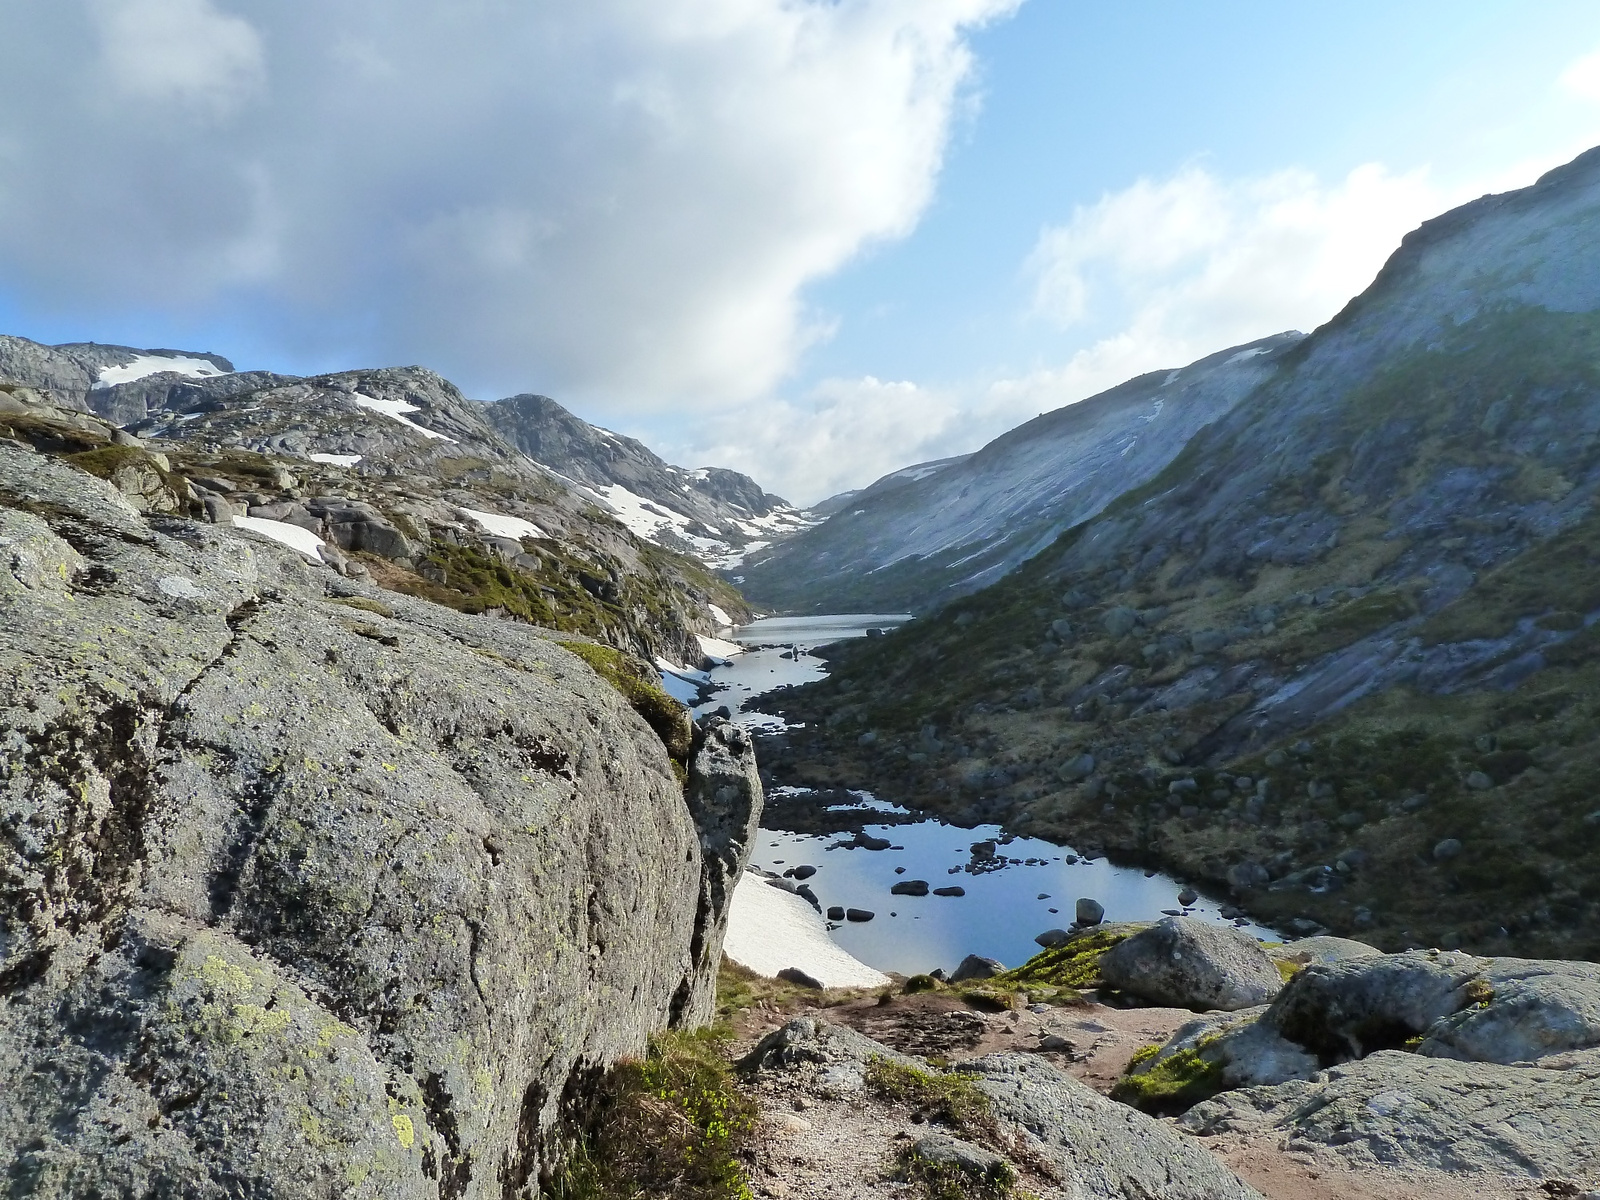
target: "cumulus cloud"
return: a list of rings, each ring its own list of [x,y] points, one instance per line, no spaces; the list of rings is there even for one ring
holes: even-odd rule
[[[1257,177],[1227,181],[1200,167],[1189,167],[1162,181],[1144,180],[1076,211],[1066,223],[1043,231],[1030,257],[1035,313],[1066,328],[1091,322],[1115,329],[1084,352],[1086,368],[1097,358],[1123,371],[1132,362],[1151,370],[1175,354],[1193,357],[1288,328],[1310,329],[1326,320],[1368,284],[1405,234],[1449,202],[1421,170],[1398,175],[1369,163],[1330,186],[1303,170],[1285,170]]]
[[[530,387],[627,406],[722,404],[770,389],[825,327],[803,309],[799,291],[876,240],[904,235],[928,202],[971,63],[964,35],[1021,0],[588,0],[581,4],[416,0],[245,3],[241,0],[59,0],[0,8],[0,41],[17,47],[0,122],[0,271],[14,292],[67,311],[226,310],[301,354],[425,362],[485,391]]]
[[[971,451],[1020,422],[1092,395],[1147,371],[1180,366],[1219,350],[1291,328],[1315,329],[1368,285],[1407,231],[1473,193],[1438,189],[1423,170],[1400,174],[1368,164],[1329,184],[1300,169],[1230,180],[1197,166],[1160,180],[1144,180],[1074,211],[1067,220],[1042,232],[1022,270],[1031,292],[1031,318],[1057,327],[1062,334],[1059,360],[1031,371],[935,388],[872,379],[828,381],[799,403],[748,411],[728,423],[750,435],[741,441],[711,440],[680,447],[688,462],[729,461],[765,480],[780,481],[802,504],[864,483],[909,463]]]

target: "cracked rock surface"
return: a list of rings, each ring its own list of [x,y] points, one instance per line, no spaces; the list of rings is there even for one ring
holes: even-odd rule
[[[728,830],[755,821],[760,803],[749,746],[717,740],[720,826],[700,830],[659,739],[591,669],[528,626],[468,615],[354,584],[282,547],[222,527],[139,515],[110,485],[30,451],[0,442],[0,1080],[0,1179],[12,1196],[513,1197],[534,1194],[562,1092],[585,1071],[642,1048],[649,1032],[704,1010],[720,947],[723,859],[744,853]]]

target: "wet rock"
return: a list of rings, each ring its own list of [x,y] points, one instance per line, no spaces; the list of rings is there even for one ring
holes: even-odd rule
[[[966,895],[964,887],[952,885],[933,889],[933,894],[937,896],[946,897],[962,897]]]
[[[1104,906],[1092,898],[1079,898],[1075,905],[1075,921],[1082,926],[1091,926],[1100,924],[1104,920],[1105,914]]]
[[[972,844],[970,848],[971,857],[976,861],[989,861],[995,857],[997,850],[996,842],[990,840]]]
[[[1196,904],[1199,898],[1198,892],[1191,888],[1184,888],[1178,895],[1178,901],[1181,906],[1188,907]]]
[[[968,954],[950,976],[949,981],[955,983],[992,978],[1005,972],[1006,967],[995,959]]]
[[[874,911],[848,907],[845,911],[845,918],[850,922],[860,923],[869,922],[875,918]]]
[[[926,880],[905,880],[894,884],[890,890],[892,895],[922,897],[929,895],[930,885]]]
[[[832,921],[844,921],[846,918],[846,909],[842,906],[830,906],[826,911],[827,918]]]
[[[1100,972],[1107,985],[1168,1006],[1232,1011],[1260,1004],[1276,995],[1284,984],[1276,965],[1257,941],[1238,931],[1183,917],[1168,917],[1106,951],[1100,958]]]
[[[785,872],[785,875],[801,881],[811,878],[817,873],[817,867],[808,864],[794,867]]]

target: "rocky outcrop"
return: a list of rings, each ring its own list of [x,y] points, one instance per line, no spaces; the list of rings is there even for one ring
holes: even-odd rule
[[[1099,959],[1101,975],[1107,985],[1164,1006],[1231,1011],[1262,1004],[1277,994],[1284,982],[1274,961],[1254,938],[1232,928],[1183,917],[1168,917],[1107,950]]]
[[[640,509],[623,520],[646,520],[658,528],[652,536],[673,547],[723,560],[745,546],[764,546],[807,527],[813,520],[742,473],[720,468],[687,469],[666,462],[638,440],[588,424],[547,396],[520,394],[485,406],[485,416],[502,437],[534,461],[545,465],[567,479],[594,489],[605,503]]]
[[[1160,1122],[1103,1097],[1035,1054],[994,1054],[958,1066],[976,1075],[976,1085],[988,1096],[998,1116],[1029,1131],[1037,1142],[1031,1144],[1055,1166],[1067,1196],[1100,1197],[1145,1196],[1171,1200],[1259,1200],[1259,1194],[1204,1150]]]
[[[0,440],[0,1079],[0,1156],[7,1194],[21,1196],[532,1197],[552,1157],[547,1138],[566,1091],[617,1056],[640,1051],[649,1032],[708,1011],[727,888],[759,806],[749,749],[724,730],[709,730],[691,768],[689,805],[660,739],[614,688],[532,626],[469,615],[354,583],[288,549],[224,526],[141,514],[107,481]]]
[[[1047,1163],[1056,1185],[1052,1193],[1070,1197],[1160,1197],[1164,1200],[1260,1200],[1260,1196],[1200,1147],[1155,1119],[1100,1096],[1035,1054],[996,1054],[956,1065],[983,1093],[995,1117],[1023,1157]],[[874,1059],[917,1073],[934,1071],[925,1060],[898,1053],[854,1030],[810,1017],[794,1020],[765,1037],[741,1065],[749,1072],[789,1072],[824,1096],[849,1097],[864,1092]]]
[[[1194,1134],[1264,1134],[1291,1151],[1327,1151],[1355,1169],[1429,1168],[1461,1176],[1477,1188],[1489,1189],[1506,1176],[1531,1189],[1546,1180],[1550,1196],[1575,1196],[1600,1187],[1600,1162],[1593,1153],[1600,1130],[1600,1053],[1591,1050],[1533,1068],[1440,1061],[1390,1049],[1328,1071],[1311,1080],[1224,1093],[1191,1109],[1179,1123]]]

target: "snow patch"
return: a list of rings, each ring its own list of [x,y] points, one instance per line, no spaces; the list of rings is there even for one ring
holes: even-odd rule
[[[460,507],[457,511],[469,517],[489,533],[496,536],[517,539],[528,537],[535,538],[543,538],[547,536],[537,525],[521,518]]]
[[[728,958],[763,976],[774,977],[785,968],[796,967],[827,987],[879,987],[889,982],[888,977],[848,954],[831,939],[821,916],[802,898],[766,884],[761,876],[746,872],[737,884],[731,903],[724,953]]]
[[[172,373],[194,378],[209,378],[227,374],[210,360],[178,355],[136,355],[130,363],[103,368],[91,390],[100,390],[135,381],[160,373]]]
[[[703,653],[714,659],[727,660],[745,652],[745,648],[739,644],[701,635],[696,635]]]
[[[1238,352],[1227,359],[1224,365],[1232,365],[1270,352],[1271,347],[1258,347]]]
[[[358,406],[381,414],[388,417],[428,438],[456,444],[456,440],[444,434],[422,427],[406,417],[405,413],[421,411],[417,406],[400,401],[378,399],[359,393],[352,393],[351,398]]]
[[[234,515],[232,522],[234,526],[257,534],[296,550],[315,562],[321,562],[321,549],[324,543],[315,533],[296,525],[268,519]]]
[[[715,604],[708,604],[708,609],[719,628],[731,628],[736,624],[724,609]]]
[[[334,465],[347,468],[356,466],[362,459],[363,455],[354,455],[323,453],[314,453],[307,456],[311,461],[328,465]]]

